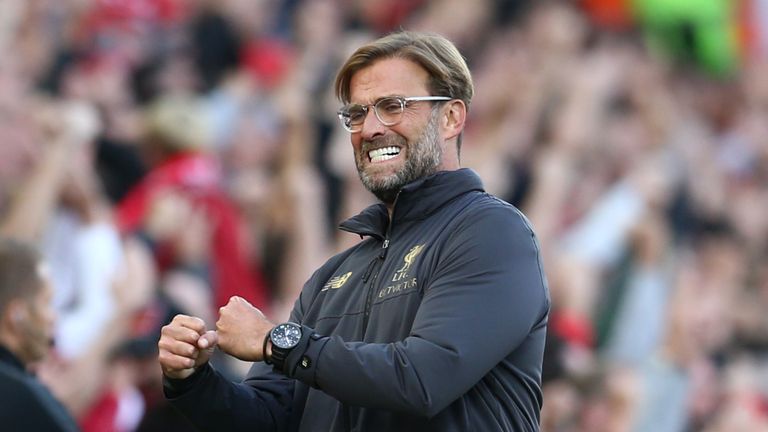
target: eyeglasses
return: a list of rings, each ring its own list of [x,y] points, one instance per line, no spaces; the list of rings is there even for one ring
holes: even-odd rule
[[[356,133],[361,131],[369,110],[372,107],[377,118],[384,126],[393,126],[399,123],[402,119],[403,113],[405,109],[411,102],[432,101],[447,101],[453,99],[445,96],[433,96],[411,97],[391,96],[379,99],[372,104],[367,105],[355,104],[350,104],[339,110],[337,114],[344,128],[351,133]]]

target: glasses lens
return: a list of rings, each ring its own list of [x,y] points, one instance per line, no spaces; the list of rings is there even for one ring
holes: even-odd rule
[[[351,105],[346,107],[339,112],[339,117],[345,129],[349,131],[355,131],[359,130],[364,121],[366,116],[367,108],[361,105]]]
[[[391,126],[399,122],[402,116],[404,109],[404,101],[402,98],[394,97],[387,97],[389,98],[384,98],[377,101],[374,107],[379,120],[386,126]]]
[[[352,105],[347,108],[346,112],[347,124],[347,129],[354,130],[358,130],[365,120],[365,115],[368,110],[364,106],[360,105]]]

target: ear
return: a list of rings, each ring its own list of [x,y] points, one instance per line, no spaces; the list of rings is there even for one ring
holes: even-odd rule
[[[22,299],[15,299],[8,304],[4,318],[13,329],[17,328],[22,325],[27,316],[28,312],[25,303]]]
[[[463,131],[465,124],[467,112],[466,106],[462,100],[458,99],[454,99],[446,103],[445,112],[443,119],[443,139],[446,141],[456,138]]]

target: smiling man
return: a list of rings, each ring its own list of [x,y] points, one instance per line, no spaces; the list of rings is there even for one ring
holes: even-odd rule
[[[338,113],[342,126],[348,131],[361,181],[381,201],[341,224],[340,228],[365,237],[359,244],[335,256],[313,274],[297,300],[289,322],[274,325],[245,300],[235,297],[222,309],[214,331],[198,318],[180,315],[162,330],[159,359],[165,375],[166,397],[202,430],[380,431],[538,431],[541,405],[541,367],[550,300],[534,233],[524,216],[514,207],[484,192],[481,180],[472,170],[460,168],[460,144],[473,89],[469,69],[458,51],[448,40],[436,35],[400,31],[359,48],[340,69],[335,88],[344,105]],[[243,383],[230,383],[207,363],[214,346],[227,353],[255,363]]]
[[[428,91],[423,87],[429,77],[425,69],[412,61],[397,57],[380,60],[377,64],[359,71],[350,78],[349,87],[355,91],[354,100],[372,101],[369,105],[349,104],[338,113],[344,127],[351,133],[357,168],[364,186],[386,204],[391,205],[400,189],[411,182],[443,170],[454,170],[459,168],[458,147],[454,142],[444,154],[442,143],[456,138],[462,127],[466,112],[466,106],[460,98],[449,104],[452,98],[447,96],[399,96],[405,94],[421,94]],[[446,111],[450,136],[445,139],[441,136],[440,123],[441,110],[435,110],[431,104],[440,102],[450,107]],[[367,116],[372,109],[375,115]],[[339,80],[347,80],[344,75]],[[387,133],[388,129],[395,133]]]

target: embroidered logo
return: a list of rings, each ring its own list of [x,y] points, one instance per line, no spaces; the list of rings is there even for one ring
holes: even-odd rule
[[[404,264],[400,269],[396,271],[392,279],[393,282],[396,282],[400,280],[408,277],[408,271],[418,255],[420,254],[424,247],[423,243],[422,245],[418,245],[411,248],[404,258]]]
[[[414,289],[418,286],[417,278],[409,275],[409,272],[417,257],[423,250],[425,245],[423,244],[412,247],[403,259],[403,265],[395,273],[392,279],[393,284],[392,284],[381,289],[378,293],[377,297],[381,300],[392,297],[400,293]]]
[[[320,291],[326,291],[330,289],[339,289],[345,284],[352,274],[352,272],[348,272],[343,275],[334,277],[329,280]]]

